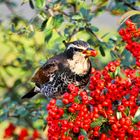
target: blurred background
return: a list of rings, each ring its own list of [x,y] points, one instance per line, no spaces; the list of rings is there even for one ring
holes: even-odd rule
[[[25,126],[23,127],[36,128],[42,130],[46,122],[45,119],[46,115],[45,107],[47,103],[46,99],[43,97],[35,97],[31,100],[23,101],[20,98],[34,85],[30,81],[31,78],[36,69],[42,65],[48,58],[63,51],[65,47],[62,41],[64,40],[68,42],[79,39],[86,41],[99,52],[97,57],[93,59],[93,66],[98,69],[102,69],[110,60],[121,59],[122,64],[124,67],[128,67],[135,62],[130,53],[124,50],[124,44],[118,34],[118,29],[123,26],[122,16],[124,20],[137,12],[134,11],[140,11],[140,0],[66,0],[4,0],[0,0],[0,125],[2,130],[7,126],[7,122],[12,122],[20,127]],[[133,18],[136,23],[140,24],[140,17],[138,16]],[[123,14],[130,11],[132,12],[123,16]]]
[[[31,20],[36,14],[36,12],[32,9],[31,8],[29,4],[30,3],[26,3],[22,5],[20,4],[22,4],[22,0],[11,0],[12,3],[13,1],[16,5],[16,9],[15,7],[14,10],[9,9],[9,7],[4,3],[3,2],[0,6],[0,12],[1,10],[0,16],[2,21],[5,21],[5,25],[6,23],[8,24],[9,19],[12,15],[16,13],[17,15],[22,17],[28,20]],[[95,18],[93,18],[95,19],[91,22],[102,30],[106,31],[110,31],[114,32],[117,30],[115,30],[119,25],[119,23],[118,23],[121,16],[122,15],[115,15],[115,16],[110,13],[110,12],[107,11]],[[87,2],[88,4],[88,1]],[[90,1],[89,2],[90,4]],[[4,11],[6,12],[3,12]]]

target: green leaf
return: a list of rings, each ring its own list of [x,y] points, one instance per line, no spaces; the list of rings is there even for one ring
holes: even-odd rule
[[[45,42],[48,42],[52,36],[52,30],[46,30],[45,33]]]
[[[105,52],[102,46],[99,46],[99,50],[102,56],[105,56]]]
[[[133,119],[134,122],[136,123],[140,121],[140,107],[139,107],[135,114],[134,118]]]
[[[120,67],[117,67],[115,72],[115,76],[120,75]]]
[[[117,56],[116,53],[112,50],[111,49],[110,53],[113,59],[114,57],[116,60]]]
[[[91,123],[91,127],[93,128],[97,126],[101,126],[102,124],[102,122],[96,121]]]
[[[136,76],[139,77],[140,77],[140,71],[138,71],[140,70],[136,71]]]
[[[34,5],[32,0],[29,0],[29,4],[32,9],[34,9]]]
[[[82,19],[81,15],[77,15],[79,14],[72,16],[72,19],[75,20],[81,20]]]
[[[11,101],[11,98],[9,97],[5,97],[7,98],[3,99],[0,103],[3,104],[7,103]]]
[[[74,99],[74,102],[79,103],[80,103],[79,97],[77,95]]]
[[[41,31],[43,31],[45,29],[48,19],[45,19],[41,25]]]
[[[61,14],[57,15],[53,18],[53,23],[55,28],[57,28],[62,24],[63,20],[64,22],[63,15],[59,15]]]
[[[21,84],[21,79],[17,79],[14,84],[13,87],[16,87]]]
[[[117,41],[117,37],[115,36],[111,36],[109,40],[114,41],[112,42],[116,42]]]
[[[104,119],[106,118],[101,117],[97,118],[94,122],[92,122],[90,126],[93,128],[97,126],[101,126],[101,125],[108,120]]]
[[[110,32],[109,32],[105,33],[105,34],[101,36],[101,39],[105,38],[106,36],[110,34]]]
[[[80,129],[80,134],[86,136],[87,136],[87,132],[83,129]]]
[[[69,114],[65,113],[64,112],[63,119],[67,119],[65,120],[69,119]]]
[[[121,17],[121,18],[119,22],[121,26],[128,18],[129,18],[134,15],[136,15],[140,14],[140,11],[132,10],[127,12]]]
[[[2,122],[8,118],[7,115],[8,117],[7,113],[3,113],[5,114],[0,115],[0,122]]]
[[[116,115],[118,120],[122,118],[122,116],[121,112],[116,112]]]
[[[16,115],[19,115],[23,117],[27,115],[28,113],[28,111],[23,107],[19,107],[18,109],[17,107],[16,113],[15,111]]]
[[[84,18],[88,17],[89,13],[89,10],[82,7],[80,10],[80,12]]]
[[[126,106],[125,113],[128,117],[130,113],[130,108],[128,107],[127,108]]]
[[[35,3],[37,8],[41,8],[41,9],[45,6],[46,2],[46,0],[35,0]]]
[[[90,27],[93,32],[98,32],[99,30],[97,27],[93,26]]]

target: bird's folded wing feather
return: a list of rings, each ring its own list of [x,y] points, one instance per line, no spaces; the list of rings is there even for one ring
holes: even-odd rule
[[[36,83],[38,85],[47,83],[49,80],[51,75],[55,73],[55,72],[59,70],[59,66],[58,66],[60,62],[58,60],[54,59],[51,59],[45,63],[35,74],[32,78],[32,80],[31,78],[32,82]]]

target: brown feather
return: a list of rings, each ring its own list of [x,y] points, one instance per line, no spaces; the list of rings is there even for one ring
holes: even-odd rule
[[[54,64],[47,64],[47,65],[42,67],[37,71],[32,79],[33,82],[37,84],[44,84],[49,81],[50,77],[50,75],[54,73],[54,72],[58,70],[58,65]]]
[[[62,54],[58,55],[49,59],[35,74],[31,80],[33,80],[31,81],[37,84],[44,84],[49,81],[51,75],[55,73],[56,71],[60,71],[63,67],[64,68],[62,65],[67,63],[64,63],[65,58],[63,57],[66,57]]]

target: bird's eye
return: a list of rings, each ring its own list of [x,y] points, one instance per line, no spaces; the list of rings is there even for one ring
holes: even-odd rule
[[[74,51],[82,52],[83,50],[82,49],[74,48]]]

